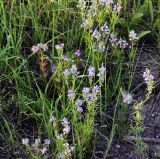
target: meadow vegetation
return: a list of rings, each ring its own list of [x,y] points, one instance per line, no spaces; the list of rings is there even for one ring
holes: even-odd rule
[[[122,140],[124,137],[129,136],[134,137],[133,143],[134,151],[142,157],[139,158],[146,158],[147,145],[143,140],[141,134],[145,128],[143,125],[143,117],[141,114],[141,109],[152,93],[154,89],[154,78],[150,68],[144,69],[142,76],[144,80],[146,93],[141,100],[134,99],[133,88],[132,83],[136,67],[137,56],[139,52],[137,48],[142,48],[145,40],[153,40],[160,49],[160,1],[144,0],[133,0],[129,1],[125,0],[33,0],[0,0],[0,138],[2,151],[9,154],[14,158],[41,159],[41,158],[56,159],[85,159],[95,158],[94,152],[96,139],[95,135],[97,131],[101,131],[101,128],[105,128],[103,135],[107,139],[105,150],[100,158],[110,158],[110,149],[115,139]],[[7,159],[7,156],[2,153],[0,158]],[[129,121],[129,116],[132,116],[133,120]]]

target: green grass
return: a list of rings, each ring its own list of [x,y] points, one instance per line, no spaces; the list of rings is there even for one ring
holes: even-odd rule
[[[129,43],[129,31],[134,30],[142,40],[145,35],[156,35],[157,42],[159,42],[159,8],[149,0],[142,2],[138,0],[134,0],[133,3],[125,0],[121,1],[122,10],[118,13],[112,12],[112,7],[100,6],[96,15],[87,17],[87,8],[83,9],[77,8],[78,2],[69,0],[46,1],[40,0],[11,0],[7,1],[1,0],[0,5],[0,81],[1,85],[0,102],[1,106],[0,111],[1,115],[0,134],[3,141],[8,148],[8,152],[17,158],[24,154],[29,158],[44,158],[48,155],[51,158],[57,158],[60,153],[67,149],[64,145],[69,142],[70,146],[75,146],[75,150],[69,152],[65,158],[87,158],[86,152],[92,151],[93,147],[95,129],[95,125],[103,126],[106,125],[106,113],[109,107],[114,108],[114,114],[112,117],[111,130],[107,128],[106,136],[109,140],[104,156],[107,157],[116,134],[122,137],[125,132],[125,122],[127,120],[128,104],[123,110],[122,105],[122,90],[131,91],[131,86],[135,69],[134,62],[136,54],[136,48],[139,41],[131,44],[131,49],[122,49],[117,46],[112,46],[109,41],[112,32],[119,38],[125,39]],[[92,89],[95,85],[99,85],[101,91],[95,95],[92,102],[88,102],[82,94],[83,87],[88,87]],[[99,29],[106,21],[109,28],[109,32],[104,38],[97,40],[93,37],[91,31],[95,29]],[[57,137],[65,127],[61,122],[65,116],[70,123],[71,129],[69,135],[63,135],[63,141]],[[95,76],[91,78],[87,76],[89,66],[93,66],[97,75],[103,65],[106,69],[105,74],[101,77]],[[77,66],[80,74],[67,77],[62,73],[66,69],[70,69],[74,63]],[[38,53],[32,53],[31,47],[39,43],[43,43],[47,44],[49,48],[47,51],[39,50]],[[75,101],[82,98],[84,113],[77,112],[75,108]],[[30,130],[30,134],[28,134],[27,125],[22,132],[22,125],[28,120],[33,120],[34,130]],[[94,46],[98,46],[101,40],[105,46],[105,50],[100,50],[94,51]],[[36,147],[31,146],[36,138],[40,138],[43,142]],[[81,60],[74,55],[75,49],[79,49],[82,53]],[[70,89],[75,92],[75,99],[70,99],[67,95]],[[22,138],[29,138],[30,142],[29,145],[22,145]],[[56,70],[48,76],[51,64],[56,65]],[[56,51],[55,46],[64,42],[64,48]],[[43,143],[44,139],[51,139],[50,145],[46,147]],[[80,27],[85,19],[88,19],[89,25],[85,27]],[[17,114],[12,117],[17,119],[12,121],[9,116],[13,112],[13,108]],[[67,55],[69,59],[67,62],[61,59],[62,55]],[[47,148],[47,154],[40,153],[43,147]],[[55,116],[56,121],[50,122],[50,116]],[[120,124],[120,129],[116,130],[116,124]],[[12,85],[5,84],[9,82]],[[124,118],[120,117],[124,114]]]

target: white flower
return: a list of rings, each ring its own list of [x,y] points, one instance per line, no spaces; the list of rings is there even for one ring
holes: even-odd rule
[[[62,50],[64,46],[64,43],[62,43],[60,44],[55,46],[56,50]]]
[[[47,148],[44,147],[41,151],[43,155],[44,154],[47,152]]]
[[[53,122],[57,119],[53,116],[50,117],[50,122]]]
[[[23,146],[24,145],[28,145],[29,143],[29,139],[27,138],[23,138],[22,141]]]
[[[131,30],[129,34],[129,40],[132,41],[138,40],[137,34],[136,34],[134,30]]]
[[[133,99],[132,95],[127,92],[125,92],[122,94],[123,98],[123,102],[127,104],[131,104],[133,100]]]

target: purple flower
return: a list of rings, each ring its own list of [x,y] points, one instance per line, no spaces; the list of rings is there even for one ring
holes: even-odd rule
[[[63,131],[64,134],[69,134],[70,130],[70,123],[66,117],[65,116],[62,120],[62,125],[64,126]]]
[[[41,48],[45,51],[49,50],[48,49],[48,48],[47,44],[42,44]]]
[[[71,73],[77,75],[75,74],[79,74],[78,70],[75,64],[73,65],[72,65],[71,69]]]
[[[66,76],[68,76],[72,73],[67,69],[66,68],[63,72],[63,74]]]
[[[95,85],[92,89],[92,93],[96,94],[100,92],[100,87],[97,85]]]
[[[39,48],[37,45],[33,45],[31,49],[32,52],[34,53],[38,52]]]
[[[64,126],[70,124],[70,123],[66,117],[65,116],[62,120],[62,125]]]
[[[83,108],[81,107],[83,103],[83,101],[79,99],[79,101],[78,99],[75,103],[75,107],[78,113],[79,112],[83,112]]]
[[[56,70],[56,66],[55,65],[51,65],[51,69],[50,69],[52,73]]]
[[[84,95],[85,94],[88,94],[90,92],[90,88],[88,87],[84,87],[82,91]]]
[[[122,49],[126,48],[128,45],[127,41],[122,39],[120,39],[118,43],[119,47]]]
[[[68,96],[70,98],[74,99],[75,98],[75,94],[74,91],[70,90],[69,89],[67,97]]]
[[[106,71],[106,68],[102,66],[99,70],[99,74],[98,72],[97,76],[104,76]]]
[[[110,33],[109,32],[109,28],[106,22],[101,28],[101,31],[105,33],[106,34]]]
[[[79,51],[81,50],[77,50],[76,49],[75,54],[76,57],[80,57],[81,54],[83,54]]]
[[[83,112],[83,108],[81,107],[77,107],[77,112],[81,112],[79,113]]]
[[[64,61],[68,61],[68,56],[66,55],[62,55],[61,59]]]
[[[82,106],[83,103],[82,100],[78,99],[75,103],[76,108],[77,107]]]
[[[63,129],[63,133],[65,134],[69,134],[70,132],[70,125],[65,125],[65,127]]]
[[[91,77],[95,76],[95,68],[91,66],[88,68],[88,76]]]
[[[154,78],[154,77],[151,73],[149,69],[145,69],[147,70],[143,73],[143,77],[145,81],[147,84],[152,80],[153,82]]]
[[[93,93],[88,93],[90,94],[86,94],[84,97],[84,99],[88,102],[93,102],[95,97]]]
[[[45,145],[49,145],[50,143],[50,139],[45,139],[44,142]]]
[[[34,53],[38,52],[40,48],[41,49],[44,51],[47,51],[48,49],[48,48],[47,44],[44,44],[40,43],[36,45],[34,45],[32,46],[31,51]]]

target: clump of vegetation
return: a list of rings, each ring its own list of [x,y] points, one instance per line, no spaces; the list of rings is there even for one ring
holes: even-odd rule
[[[147,86],[147,92],[144,100],[140,101],[134,101],[132,94],[132,83],[136,66],[136,61],[137,47],[142,45],[143,41],[147,35],[157,35],[156,41],[159,42],[159,19],[158,10],[156,5],[150,0],[144,0],[143,2],[136,0],[130,2],[125,0],[93,0],[89,1],[85,0],[60,0],[56,1],[52,0],[37,0],[33,1],[29,0],[16,0],[8,1],[2,0],[0,3],[0,26],[1,30],[0,37],[0,80],[1,84],[0,103],[1,120],[0,127],[1,142],[11,156],[11,158],[20,158],[24,156],[27,158],[58,158],[63,159],[76,158],[92,158],[95,139],[94,134],[97,127],[106,127],[106,139],[107,137],[106,149],[103,153],[103,159],[108,157],[113,141],[118,137],[121,141],[128,132],[126,130],[129,113],[133,115],[134,122],[130,124],[130,133],[134,139],[138,153],[143,153],[146,148],[141,137],[141,133],[144,129],[141,109],[145,102],[149,99],[154,87],[153,77],[148,68],[143,76]],[[134,113],[130,113],[130,106],[134,106]],[[111,107],[113,113],[107,114]],[[110,121],[106,116],[110,116]]]

